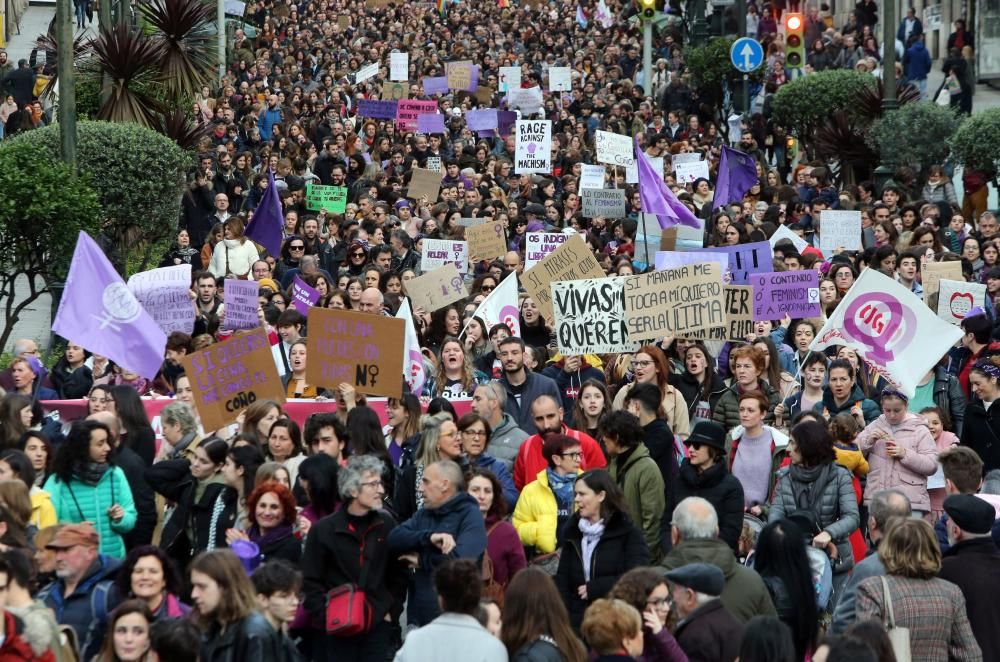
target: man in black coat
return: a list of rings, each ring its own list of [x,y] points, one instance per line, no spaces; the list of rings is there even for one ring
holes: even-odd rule
[[[709,563],[691,563],[666,573],[665,577],[672,583],[672,595],[675,609],[679,619],[676,631],[677,641],[691,662],[702,660],[706,662],[732,662],[739,654],[744,627],[723,605],[720,596],[725,586],[725,578],[721,569]]]
[[[34,96],[33,92],[36,80],[36,75],[29,66],[27,59],[21,59],[18,63],[18,68],[10,73],[4,78],[0,87],[7,94],[13,95],[15,101],[20,108],[23,108],[31,102]]]

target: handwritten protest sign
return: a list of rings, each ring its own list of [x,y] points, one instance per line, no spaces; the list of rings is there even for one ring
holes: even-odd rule
[[[468,271],[468,242],[462,241],[423,239],[423,252],[421,260],[421,271],[428,272],[446,264],[453,264],[462,275]]]
[[[782,319],[787,315],[793,318],[818,317],[821,313],[818,285],[818,274],[814,269],[794,271],[757,273],[750,277],[754,290],[753,320],[757,321]]]
[[[308,184],[306,187],[306,203],[307,209],[319,211],[324,210],[331,213],[344,213],[346,209],[347,195],[348,191],[346,187],[327,185]]]
[[[376,62],[363,67],[356,72],[355,77],[355,83],[361,83],[378,75],[379,71],[379,66]]]
[[[562,233],[527,233],[525,240],[525,270],[530,269],[568,240],[569,235]]]
[[[632,139],[628,136],[622,135],[607,131],[596,130],[596,158],[597,162],[620,166],[629,166],[634,164],[633,147]]]
[[[417,129],[418,115],[430,113],[437,113],[438,109],[437,102],[432,100],[420,100],[406,99],[397,102],[397,107],[396,122],[400,129],[407,131],[413,131]]]
[[[540,87],[536,86],[529,88],[513,88],[508,91],[508,107],[512,110],[516,109],[527,115],[531,115],[541,110],[543,103],[543,96]]]
[[[167,336],[176,331],[191,333],[196,318],[189,294],[191,287],[191,264],[183,264],[174,266],[159,268],[135,274],[129,278],[127,285],[129,290]]]
[[[290,303],[303,315],[307,315],[309,309],[320,299],[320,292],[303,281],[296,275],[293,280],[291,290],[291,299]]]
[[[699,263],[666,270],[627,277],[625,281],[625,310],[629,338],[635,341],[659,338],[670,333],[680,337],[722,326],[726,322],[724,294],[721,278],[722,274],[717,263]]]
[[[708,249],[699,249],[699,251],[709,250],[713,252],[724,252],[729,254],[729,270],[732,275],[731,284],[750,284],[749,278],[752,274],[770,271],[773,263],[771,245],[766,241],[747,244],[740,244],[733,246],[719,246]],[[682,230],[678,230],[678,238],[680,239]]]
[[[862,250],[862,224],[860,211],[836,210],[822,210],[820,218],[820,250],[826,255],[831,255],[834,250],[840,248],[847,250]]]
[[[421,80],[424,93],[428,95],[443,94],[447,94],[449,90],[447,81],[447,77],[442,76],[440,77],[425,77]]]
[[[272,400],[283,404],[285,395],[265,330],[259,327],[251,331],[237,333],[226,342],[211,345],[207,349],[189,354],[182,359],[185,375],[189,376],[195,408],[198,412],[202,426],[207,430],[217,430],[235,421],[239,414],[251,404],[259,400]]]
[[[381,97],[384,100],[390,100],[395,101],[404,100],[409,98],[409,93],[408,84],[401,82],[397,82],[387,81],[383,83]]]
[[[551,120],[517,120],[516,125],[516,135],[515,172],[519,174],[528,173],[550,173],[552,169],[551,158]]]
[[[442,159],[440,156],[434,157],[428,156],[426,163],[426,169],[436,173],[440,173],[442,169]]]
[[[503,224],[491,221],[468,226],[465,231],[465,238],[468,243],[470,259],[474,261],[491,260],[503,256],[507,249],[506,239]]]
[[[678,183],[687,184],[693,183],[700,178],[709,179],[709,173],[708,162],[699,160],[685,163],[680,163],[675,166],[675,178]]]
[[[679,164],[690,163],[700,161],[702,155],[698,152],[692,152],[688,153],[680,153],[671,156],[671,170],[676,171],[676,169]]]
[[[490,105],[492,103],[494,91],[492,87],[488,86],[478,85],[473,95],[480,104],[484,106]]]
[[[437,201],[440,192],[441,180],[441,173],[432,170],[414,167],[409,185],[407,189],[407,197],[414,200],[419,200],[425,196],[429,202],[433,203]]]
[[[601,165],[582,164],[579,186],[580,190],[589,189],[604,189],[606,171],[605,166]]]
[[[950,261],[946,262],[930,262],[922,266],[921,271],[921,279],[924,295],[924,300],[929,306],[933,296],[938,293],[939,286],[939,282],[944,279],[959,281],[964,280],[960,261]]]
[[[573,234],[561,245],[534,266],[526,270],[520,282],[538,306],[544,318],[551,318],[553,314],[551,283],[555,281],[573,281],[583,279],[597,279],[605,277],[605,273],[587,245],[580,236]]]
[[[515,89],[520,88],[521,82],[521,71],[520,67],[515,66],[499,67],[499,91],[506,92],[511,89]]]
[[[987,285],[983,284],[945,279],[941,279],[939,285],[937,304],[937,316],[952,324],[960,324],[971,309],[976,306],[985,306],[986,300]]]
[[[358,103],[358,116],[376,119],[380,119],[395,120],[397,113],[397,101],[387,100],[361,99]]]
[[[474,91],[478,82],[478,77],[475,66],[471,60],[466,61],[448,62],[445,66],[445,70],[448,87],[455,90]]]
[[[408,281],[404,285],[405,292],[410,298],[415,308],[422,308],[429,313],[468,296],[468,292],[461,275],[453,264],[447,264]]]
[[[773,250],[780,241],[789,241],[800,253],[810,245],[807,242],[796,234],[785,225],[781,225],[770,238],[769,242]]]
[[[390,81],[408,81],[409,57],[408,52],[403,52],[394,52],[390,53]]]
[[[613,218],[625,218],[626,212],[625,189],[585,189],[580,191],[582,206],[582,215],[586,218],[600,217]]]
[[[227,278],[224,282],[224,321],[223,328],[227,330],[236,330],[251,329],[260,325],[258,317],[258,295],[259,287],[257,282],[252,280],[240,280],[233,278]]]
[[[403,359],[405,339],[405,321],[400,319],[358,312],[314,307],[310,309],[308,316],[307,362],[306,381],[312,385],[335,388],[344,383],[354,386],[358,393],[399,398],[403,387]]]
[[[552,282],[552,298],[557,344],[560,354],[572,354],[632,352],[640,345],[629,340],[624,315],[624,277]]]
[[[752,310],[753,286],[724,286],[726,323],[718,327],[713,327],[705,331],[700,331],[686,334],[682,337],[689,340],[732,341],[744,342],[754,329],[754,321],[752,317]]]

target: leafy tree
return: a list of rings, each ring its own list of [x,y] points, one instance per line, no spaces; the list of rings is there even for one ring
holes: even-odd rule
[[[151,260],[160,257],[153,254],[155,244],[176,232],[184,183],[184,172],[191,163],[190,156],[167,137],[136,124],[93,121],[80,121],[78,125],[78,166],[81,173],[89,176],[107,221],[106,229],[124,255],[125,261],[140,271],[151,267]],[[54,125],[20,134],[10,139],[11,143],[28,143],[41,149],[54,160],[59,158],[59,127]],[[136,250],[141,257],[132,256]]]
[[[950,145],[956,162],[994,176],[1000,169],[1000,108],[992,108],[977,113],[964,121],[951,138]]]
[[[880,154],[883,161],[899,165],[909,165],[920,171],[933,164],[941,164],[949,154],[948,141],[962,122],[952,108],[939,106],[933,102],[927,101],[904,105],[873,123],[866,137],[868,144]]]
[[[793,130],[800,139],[806,142],[810,141],[814,132],[834,113],[842,111],[852,114],[852,108],[861,91],[867,87],[875,85],[875,79],[868,74],[849,70],[828,70],[807,75],[782,85],[774,97],[772,109],[775,122]]]
[[[0,144],[0,189],[4,192],[0,199],[0,298],[4,303],[5,324],[0,336],[0,347],[5,347],[22,312],[45,294],[54,292],[66,277],[78,234],[82,230],[96,236],[100,231],[101,208],[98,199],[87,175],[75,176],[65,164],[44,145],[39,142],[11,139]]]
[[[704,46],[688,48],[684,59],[691,74],[690,84],[703,104],[714,109],[718,115],[717,124],[723,133],[728,132],[728,125],[722,113],[724,89],[727,85],[730,90],[735,90],[736,85],[743,80],[743,74],[735,69],[730,60],[730,49],[735,40],[728,38],[712,38]],[[751,83],[762,83],[764,76],[764,68],[762,67],[747,75]]]

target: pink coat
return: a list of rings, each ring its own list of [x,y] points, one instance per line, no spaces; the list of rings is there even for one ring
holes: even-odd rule
[[[906,417],[894,434],[884,415],[880,416],[863,430],[857,438],[858,446],[868,460],[870,466],[864,496],[865,506],[869,503],[873,494],[884,489],[898,489],[908,497],[914,510],[930,511],[930,501],[927,489],[927,477],[936,472],[938,449],[922,416],[908,412]],[[897,445],[907,449],[904,457],[900,459],[891,457],[887,454],[886,437],[891,438]]]

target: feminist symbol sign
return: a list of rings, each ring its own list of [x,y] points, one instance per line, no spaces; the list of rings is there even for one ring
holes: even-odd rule
[[[890,294],[879,292],[869,292],[858,297],[851,302],[845,314],[844,330],[858,342],[866,345],[869,349],[865,354],[866,359],[884,368],[888,362],[893,360],[898,353],[904,352],[915,336],[916,329],[915,314]]]
[[[129,324],[138,318],[143,309],[136,298],[123,282],[114,282],[107,285],[104,290],[102,296],[103,315],[92,315],[99,320],[101,330],[109,327],[118,332],[122,330],[120,324]]]

